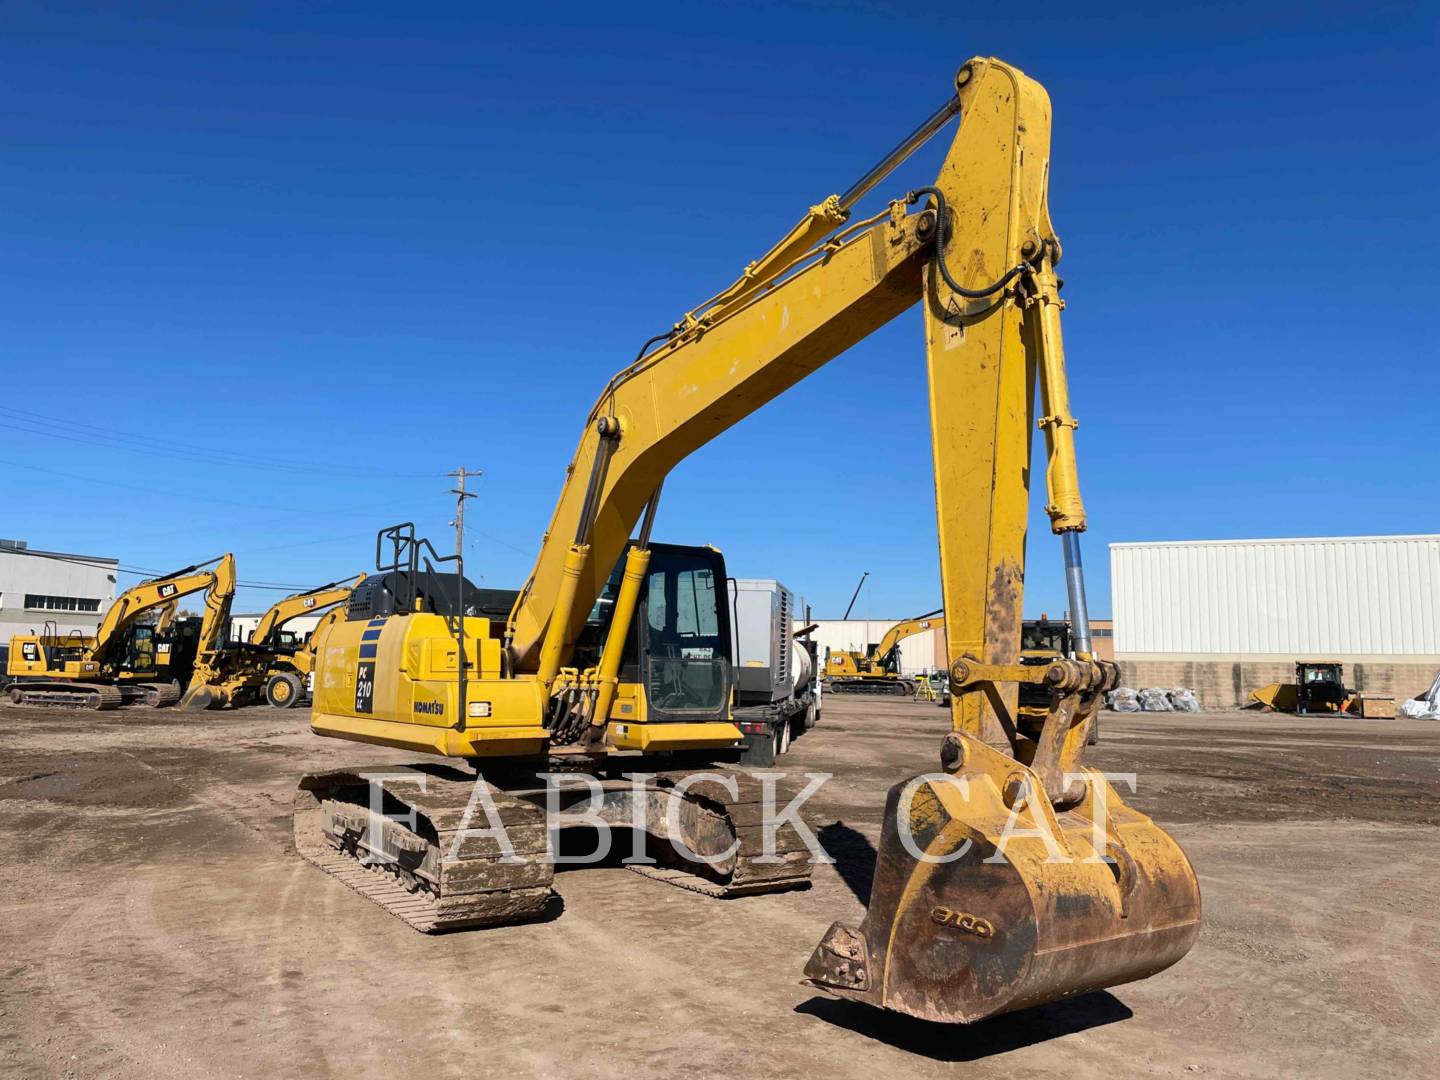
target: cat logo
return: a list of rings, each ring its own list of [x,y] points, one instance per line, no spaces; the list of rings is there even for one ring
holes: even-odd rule
[[[315,606],[316,598],[312,597],[308,597],[303,600],[302,605],[305,608],[311,608]]]
[[[177,592],[178,586],[172,582],[167,584],[163,584],[158,587],[158,595],[163,598],[172,596]]]
[[[995,934],[995,927],[990,921],[971,914],[942,907],[935,907],[930,914],[932,921],[942,926],[949,926],[981,938],[992,938]]]

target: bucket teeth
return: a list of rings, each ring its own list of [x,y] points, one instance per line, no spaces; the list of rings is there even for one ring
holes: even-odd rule
[[[863,992],[870,990],[867,964],[868,948],[864,937],[857,931],[839,922],[831,926],[814,952],[805,969],[808,981],[818,986]]]

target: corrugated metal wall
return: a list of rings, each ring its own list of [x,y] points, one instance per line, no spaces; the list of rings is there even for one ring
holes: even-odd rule
[[[1440,535],[1110,544],[1115,653],[1245,656],[1281,655],[1310,659],[1352,656],[1440,655]]]
[[[862,652],[871,644],[878,644],[884,636],[899,620],[817,620],[817,628],[813,635],[819,646],[820,661],[823,667],[826,648]],[[926,673],[946,666],[942,637],[934,629],[914,635],[899,644],[901,672],[907,675]]]

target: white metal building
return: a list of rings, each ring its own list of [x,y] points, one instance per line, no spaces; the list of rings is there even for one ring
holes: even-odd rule
[[[0,641],[7,642],[13,634],[42,631],[47,621],[53,622],[60,633],[93,633],[115,597],[118,559],[30,549],[24,540],[0,540]]]
[[[846,620],[817,620],[817,628],[813,635],[819,647],[818,651],[820,662],[823,666],[827,649],[864,652],[881,641],[887,632],[902,619],[874,620]],[[919,675],[946,666],[944,637],[938,630],[928,630],[906,639],[899,644],[901,673],[908,675]]]
[[[1221,658],[1241,660],[1294,659],[1386,660],[1440,657],[1440,535],[1418,535],[1111,544],[1110,549],[1115,652],[1119,659]]]

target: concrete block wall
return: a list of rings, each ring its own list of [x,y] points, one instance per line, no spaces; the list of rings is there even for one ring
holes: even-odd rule
[[[1185,659],[1161,660],[1157,659],[1129,660],[1122,656],[1117,661],[1121,670],[1121,685],[1138,689],[1148,687],[1186,687],[1194,690],[1204,709],[1236,709],[1246,706],[1251,691],[1269,683],[1294,681],[1294,661],[1238,661]],[[1361,692],[1394,697],[1396,704],[1425,692],[1430,686],[1440,666],[1440,657],[1419,662],[1378,660],[1347,661],[1340,657],[1345,666],[1345,685]]]

